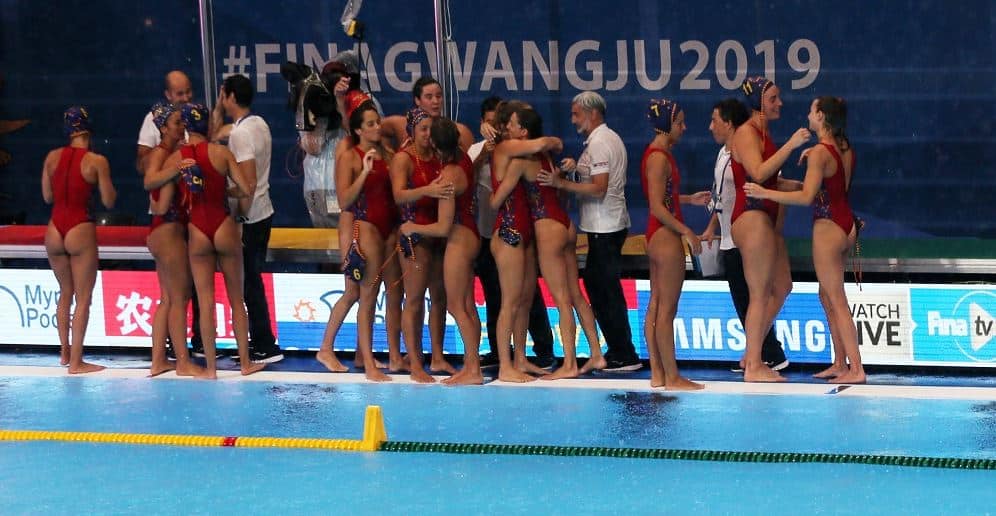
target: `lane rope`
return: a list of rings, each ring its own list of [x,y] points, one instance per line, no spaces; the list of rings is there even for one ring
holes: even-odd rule
[[[996,470],[996,459],[858,454],[787,452],[735,451],[542,445],[426,442],[412,441],[388,441],[381,407],[372,405],[366,408],[362,439],[350,439],[222,436],[117,433],[60,431],[16,430],[0,430],[0,441],[54,441],[172,446],[306,449],[365,452],[436,453],[478,455],[504,455],[570,457],[590,457],[751,463],[800,463],[845,464],[973,470]]]

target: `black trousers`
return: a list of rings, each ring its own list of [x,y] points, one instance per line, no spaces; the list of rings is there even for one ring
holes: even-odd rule
[[[727,281],[735,309],[742,324],[746,326],[745,320],[750,298],[748,285],[745,279],[741,254],[737,247],[729,250],[722,251],[722,257]],[[779,363],[785,360],[785,355],[781,345],[776,338],[773,327],[768,331],[762,346],[762,359],[766,362],[774,362]]]
[[[248,311],[250,347],[256,351],[261,351],[271,349],[276,345],[269,314],[269,306],[261,274],[265,265],[272,224],[272,216],[255,223],[243,223],[242,228],[242,234],[244,269],[244,294],[246,307]]]
[[[634,362],[638,359],[632,339],[625,298],[621,284],[621,270],[622,248],[627,236],[628,230],[624,229],[614,233],[588,233],[588,251],[586,264],[582,276],[596,320],[603,333],[608,348],[605,354],[606,360],[626,362]]]
[[[480,279],[485,294],[487,327],[489,347],[492,353],[497,353],[493,339],[496,334],[496,326],[502,300],[499,279],[495,261],[490,249],[490,238],[482,238],[480,250],[475,263],[476,273]],[[553,355],[553,335],[545,304],[537,287],[530,310],[528,330],[534,342],[533,352],[540,357]]]

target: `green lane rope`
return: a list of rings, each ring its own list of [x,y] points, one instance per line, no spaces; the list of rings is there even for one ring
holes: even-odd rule
[[[826,453],[734,451],[663,449],[534,445],[454,443],[442,443],[403,441],[384,441],[377,450],[388,452],[519,455],[569,457],[592,457],[681,460],[758,463],[806,463],[851,464],[977,470],[996,470],[996,459],[983,459]]]

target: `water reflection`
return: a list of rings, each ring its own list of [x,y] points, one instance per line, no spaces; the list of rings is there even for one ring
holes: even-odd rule
[[[652,446],[667,447],[667,438],[675,432],[674,426],[678,419],[679,396],[653,392],[623,392],[609,394],[607,398],[611,410],[609,431],[618,441],[620,446],[625,446],[634,441],[653,443]]]

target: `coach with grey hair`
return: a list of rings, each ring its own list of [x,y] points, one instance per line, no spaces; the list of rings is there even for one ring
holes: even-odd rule
[[[595,316],[607,343],[605,371],[633,371],[643,367],[633,345],[626,304],[620,280],[622,250],[630,225],[625,196],[627,161],[626,149],[621,138],[604,123],[606,102],[598,93],[587,91],[574,96],[571,106],[571,121],[578,133],[586,137],[584,150],[576,163],[572,158],[563,159],[561,166],[564,171],[576,173],[578,182],[567,181],[555,174],[542,173],[539,179],[542,183],[574,193],[578,196],[580,212],[580,229],[588,234],[588,250],[586,266],[583,273],[584,284],[590,298]]]

